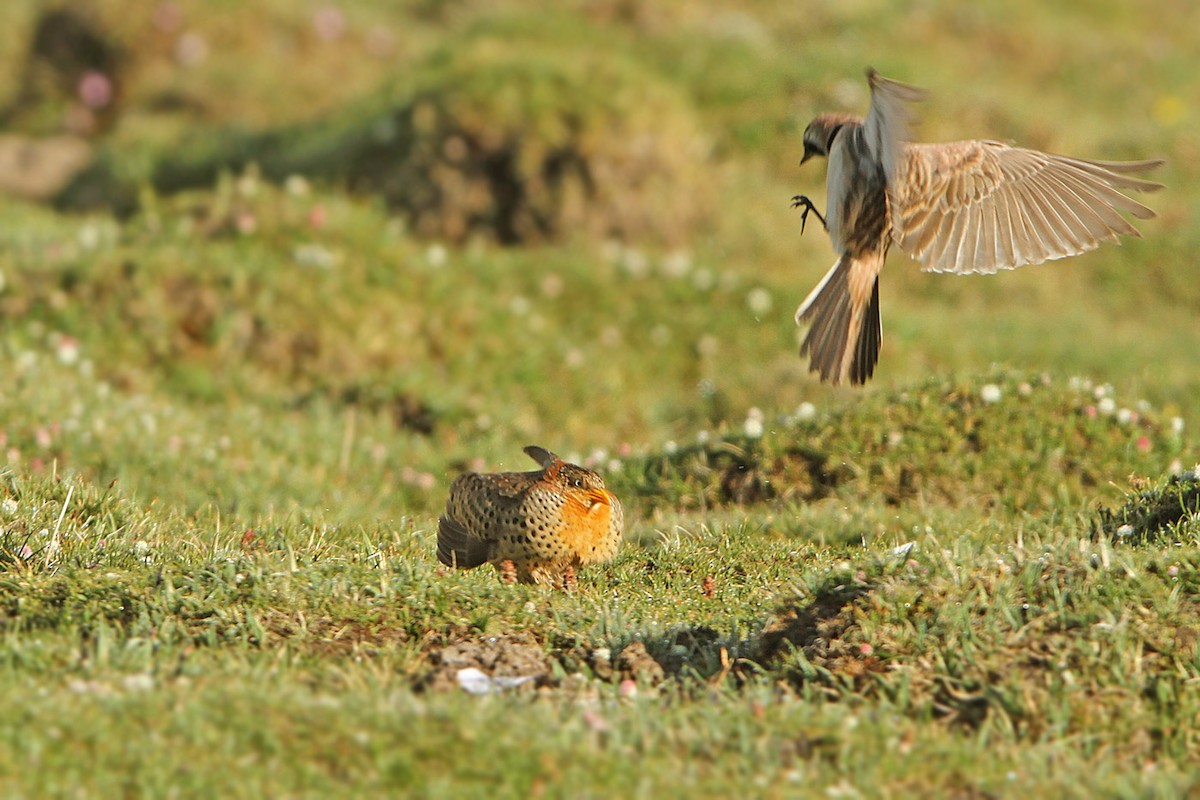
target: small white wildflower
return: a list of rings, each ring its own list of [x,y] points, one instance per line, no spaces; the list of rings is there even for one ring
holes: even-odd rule
[[[99,246],[101,238],[99,226],[89,223],[82,226],[77,233],[77,240],[81,248],[85,250],[94,250]]]
[[[750,438],[759,438],[763,435],[764,429],[764,422],[760,411],[758,415],[750,414],[746,419],[743,427],[745,435]],[[752,411],[757,411],[757,409],[752,409]]]
[[[63,334],[59,334],[54,341],[54,346],[58,360],[62,364],[68,366],[74,364],[78,361],[80,350],[79,342],[76,338]]]
[[[692,280],[693,286],[699,291],[706,292],[712,289],[716,283],[716,277],[712,270],[707,268],[702,268],[697,270],[693,273]]]
[[[766,289],[762,287],[755,287],[747,294],[746,301],[748,308],[758,317],[762,317],[769,313],[772,307],[772,300],[770,292]]]
[[[626,248],[622,254],[621,265],[629,276],[636,278],[640,278],[646,276],[648,269],[648,262],[644,254],[633,248]]]
[[[999,402],[1002,396],[1001,388],[992,382],[983,386],[980,391],[981,400],[985,403],[992,404]]]
[[[0,502],[0,510],[9,515],[13,515],[17,512],[19,507],[17,501],[10,497]]]
[[[710,432],[706,430],[702,430],[697,433],[696,439],[698,444],[703,445],[707,444],[710,440]]]
[[[623,247],[621,243],[614,239],[609,239],[604,241],[601,247],[601,254],[604,259],[610,263],[617,263],[621,256],[623,251]]]
[[[663,444],[664,451],[668,456],[675,455],[678,451],[678,444],[673,440],[669,440]]]
[[[140,540],[135,541],[133,545],[133,550],[136,555],[144,555],[148,553],[150,549],[150,545],[146,541],[138,539]]]
[[[318,244],[300,244],[293,249],[292,256],[294,262],[301,266],[327,270],[332,268],[336,265],[337,257],[332,251]]]
[[[292,174],[285,180],[285,190],[291,195],[295,197],[306,197],[310,192],[310,185],[308,181],[304,176],[297,174]]]
[[[1116,416],[1118,423],[1125,425],[1129,424],[1133,418],[1133,412],[1127,408],[1123,407],[1118,410]]]
[[[719,347],[719,340],[713,335],[706,334],[700,337],[696,344],[696,349],[699,354],[706,357],[715,355]]]
[[[425,254],[427,263],[432,267],[439,268],[445,265],[448,253],[446,247],[440,244],[432,244],[427,249]]]
[[[1111,387],[1106,384],[1096,385],[1092,392],[1095,399],[1099,400],[1111,395]]]
[[[619,459],[613,458],[608,460],[606,467],[608,473],[620,472],[624,463]]]
[[[99,681],[91,680],[74,679],[68,682],[67,687],[72,693],[79,694],[104,694],[109,691],[109,687]]]
[[[1134,527],[1129,524],[1124,524],[1119,526],[1116,533],[1119,538],[1126,538],[1130,536],[1134,533]]]
[[[806,401],[798,405],[795,415],[797,420],[804,421],[808,421],[814,419],[816,415],[816,408],[813,403]]]
[[[1184,422],[1183,418],[1179,416],[1175,416],[1171,420],[1170,424],[1172,433],[1176,436],[1181,435],[1184,429]]]
[[[126,675],[122,680],[122,685],[125,690],[131,692],[138,692],[147,691],[154,688],[154,677],[145,673]]]
[[[1106,395],[1102,395],[1097,404],[1097,410],[1102,414],[1106,416],[1112,415],[1116,410],[1116,401],[1111,397]]]
[[[692,264],[690,256],[685,251],[673,251],[664,260],[662,266],[662,272],[664,276],[677,279],[685,276],[691,269]]]
[[[1032,392],[1032,385],[1028,382],[1022,382],[1018,384],[1017,390],[1019,395],[1023,397],[1028,397]]]
[[[532,305],[528,298],[522,295],[516,295],[509,301],[509,309],[512,314],[516,316],[524,316],[528,314],[532,307]]]
[[[206,61],[209,54],[209,46],[205,38],[195,31],[188,31],[183,34],[176,43],[174,55],[177,61],[185,67],[195,67]]]
[[[566,353],[564,357],[564,362],[567,367],[571,369],[578,369],[585,365],[586,358],[582,350],[578,348],[571,348]]]
[[[258,194],[259,188],[259,184],[258,175],[253,171],[248,171],[237,178],[235,188],[239,195],[246,198],[253,198]]]

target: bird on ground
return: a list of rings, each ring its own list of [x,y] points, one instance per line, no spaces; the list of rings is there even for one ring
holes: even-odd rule
[[[866,71],[872,97],[866,118],[846,113],[821,113],[804,129],[801,165],[816,155],[827,156],[827,209],[823,218],[808,197],[795,195],[792,207],[802,207],[801,234],[809,213],[814,213],[828,232],[838,256],[834,265],[796,310],[796,323],[810,326],[799,351],[822,382],[862,384],[872,377],[879,356],[881,328],[878,276],[893,242],[930,272],[987,273],[1080,254],[1123,235],[1141,236],[1121,211],[1143,220],[1156,216],[1151,209],[1126,195],[1128,191],[1154,191],[1163,185],[1134,176],[1161,166],[1162,160],[1123,162],[1096,161],[1046,153],[985,139],[926,144],[908,142],[909,103],[923,99],[924,91],[883,77],[870,68]]]
[[[607,561],[615,556],[623,533],[623,511],[620,503],[596,472],[567,462],[541,447],[529,446],[523,449],[542,469],[527,472],[463,473],[452,482],[445,510],[439,520],[437,556],[442,564],[467,570],[488,563],[521,583],[549,584],[560,588],[574,584],[576,569],[587,564]]]

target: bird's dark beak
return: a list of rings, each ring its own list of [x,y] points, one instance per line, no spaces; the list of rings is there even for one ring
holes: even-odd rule
[[[815,155],[814,151],[807,147],[806,147],[804,151],[803,155],[799,163],[802,165],[811,158]]]

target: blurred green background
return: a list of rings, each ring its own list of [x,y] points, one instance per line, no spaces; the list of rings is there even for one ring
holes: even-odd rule
[[[8,517],[0,531],[0,617],[11,678],[49,691],[27,714],[52,728],[68,718],[78,685],[144,670],[185,697],[166,662],[207,647],[198,669],[263,700],[279,718],[242,717],[221,724],[279,733],[299,688],[328,681],[355,710],[429,667],[433,639],[526,630],[567,669],[569,649],[654,635],[652,655],[681,645],[662,634],[658,616],[716,628],[729,640],[704,639],[709,676],[746,629],[766,625],[766,600],[879,542],[884,550],[942,525],[960,532],[965,570],[991,570],[995,547],[1042,537],[1048,551],[1091,535],[1083,516],[1121,496],[1130,472],[1156,477],[1191,466],[1200,416],[1200,6],[1190,0],[1037,2],[576,2],[5,0],[0,10],[0,440]],[[1165,158],[1143,236],[1076,258],[988,277],[929,276],[895,250],[881,280],[885,342],[874,382],[864,389],[822,387],[805,371],[791,314],[835,257],[819,227],[802,236],[790,196],[805,192],[824,209],[824,163],[798,165],[803,127],[818,110],[866,111],[866,66],[929,90],[915,133],[923,141],[989,137],[1098,160]],[[528,469],[520,447],[533,442],[602,469],[630,509],[627,556],[580,599],[505,594],[491,574],[435,574],[431,533],[449,481],[462,469]],[[163,593],[162,576],[212,569],[189,585],[217,616],[235,607],[224,640]],[[921,747],[961,766],[978,755],[920,708],[909,716]],[[958,765],[926,780],[886,760],[870,780],[947,791],[968,785]],[[367,622],[384,662],[328,644],[361,609]],[[1007,401],[1049,388],[1049,398],[988,418],[978,387],[995,382]],[[1173,729],[1122,762],[1195,753],[1195,741]],[[722,611],[703,605],[691,580],[733,569]],[[759,725],[740,695],[699,725]],[[812,768],[832,781],[864,767],[805,748]],[[808,721],[874,753],[876,726],[851,735],[828,717]],[[283,794],[322,784],[271,782],[252,764],[231,774],[258,776],[248,786]],[[265,667],[264,644],[298,654],[302,667]],[[1070,710],[1044,742],[1095,722]],[[135,721],[158,713],[158,697],[122,705]],[[181,734],[202,751],[211,735],[206,717]],[[676,578],[647,578],[637,565],[658,557]],[[1024,752],[1017,747],[990,773],[991,791]],[[308,588],[237,589],[248,576]],[[299,611],[330,626],[269,623]],[[503,786],[525,796],[539,766]],[[630,736],[648,722],[635,714],[612,725]],[[154,653],[141,651],[144,619],[154,619]],[[171,787],[174,773],[148,769],[149,786]],[[933,573],[960,586],[948,555]],[[631,609],[605,604],[632,585]],[[672,785],[670,757],[650,787]],[[395,720],[374,720],[376,735],[396,735]],[[106,635],[125,656],[97,657]],[[1058,786],[1036,769],[1025,787]],[[474,712],[454,700],[447,719]],[[484,723],[504,731],[503,708]],[[792,763],[772,750],[779,777]],[[303,753],[285,738],[275,754]],[[5,757],[24,759],[16,737]]]

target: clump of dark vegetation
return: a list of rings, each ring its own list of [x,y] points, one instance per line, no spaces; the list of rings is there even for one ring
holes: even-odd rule
[[[1097,465],[1111,458],[1124,458],[1149,470],[1177,445],[1170,430],[1151,412],[1121,422],[1116,415],[1098,415],[1091,393],[1037,376],[1002,374],[994,379],[999,401],[984,401],[979,384],[938,378],[895,392],[874,394],[813,421],[782,416],[775,420],[772,435],[751,437],[736,433],[648,458],[634,471],[629,488],[650,504],[692,509],[771,502],[809,503],[832,497],[871,498],[892,506],[932,500],[953,505],[965,499],[1022,510],[1049,510],[1067,494],[1080,495],[1103,481]]]
[[[707,149],[698,121],[682,96],[618,48],[596,46],[574,35],[556,43],[500,24],[476,30],[437,51],[424,69],[412,100],[397,118],[397,127],[406,143],[396,154],[395,169],[382,178],[384,194],[411,217],[418,232],[457,241],[481,232],[509,244],[559,239],[580,233],[635,239],[655,238],[682,243],[695,231],[708,204],[703,176]]]
[[[1150,485],[1145,485],[1131,493],[1124,504],[1117,509],[1105,508],[1098,513],[1097,526],[1099,533],[1118,542],[1133,543],[1146,543],[1163,540],[1182,540],[1195,541],[1200,535],[1200,470],[1193,469],[1182,472]]]
[[[688,98],[613,41],[600,46],[576,22],[541,27],[515,26],[500,18],[449,39],[422,64],[389,87],[324,119],[261,133],[229,128],[184,151],[154,155],[151,181],[158,191],[168,193],[212,183],[223,171],[243,171],[253,164],[268,180],[280,182],[297,173],[381,197],[404,215],[419,234],[458,243],[478,235],[504,244],[550,242],[580,235],[682,244],[698,233],[712,209],[713,173],[707,139]],[[135,209],[133,193],[117,176],[129,171],[116,162],[101,162],[62,193],[59,204],[74,208],[116,203],[122,213]]]

